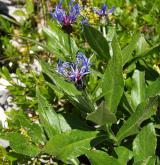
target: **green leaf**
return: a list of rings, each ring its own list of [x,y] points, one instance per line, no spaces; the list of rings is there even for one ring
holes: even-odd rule
[[[59,58],[63,59],[64,60],[67,56],[68,58],[72,55],[74,55],[75,56],[78,50],[78,48],[75,42],[72,38],[68,38],[70,37],[65,33],[59,29],[52,23],[50,23],[50,28],[48,28],[44,27],[43,30],[48,40],[48,41],[47,45],[48,49],[55,53],[58,57]]]
[[[138,106],[136,110],[122,126],[118,132],[116,136],[118,141],[120,142],[120,141],[126,137],[137,133],[140,125],[143,121],[149,118],[156,113],[157,106],[158,102],[158,97],[155,97],[151,98],[140,104]]]
[[[133,142],[133,146],[134,160],[135,162],[140,161],[142,161],[148,158],[149,157],[153,157],[155,156],[155,152],[157,143],[155,131],[154,125],[152,124],[153,123],[149,124],[142,129],[136,137]]]
[[[52,106],[50,105],[45,97],[41,95],[39,88],[40,87],[37,87],[36,92],[37,97],[38,101],[38,112],[40,119],[41,122],[45,130],[46,131],[49,138],[53,137],[54,135],[60,133],[61,131],[59,120],[57,113],[54,111]]]
[[[152,25],[154,21],[153,15],[152,17],[150,14],[145,14],[143,17],[144,20],[150,25]]]
[[[150,157],[148,157],[142,161],[138,161],[133,163],[133,165],[153,165],[157,164],[157,165],[159,164],[155,162],[158,162],[156,161],[156,157],[148,156]]]
[[[74,158],[79,156],[83,154],[84,153],[83,150],[84,148],[89,149],[91,148],[90,144],[91,140],[92,140],[96,137],[97,133],[96,131],[87,131],[74,130],[67,132],[57,135],[55,135],[52,139],[48,141],[44,149],[45,152],[51,155],[52,155],[58,159],[63,161],[66,162],[69,160],[74,159]]]
[[[140,55],[141,54],[142,54],[147,51],[149,50],[149,45],[146,41],[144,37],[145,36],[141,36],[138,41],[137,44],[137,49],[136,54]]]
[[[95,111],[91,113],[89,113],[86,119],[89,120],[90,120],[100,125],[111,124],[116,122],[116,116],[105,107],[105,103],[102,103],[98,109],[98,110]]]
[[[40,153],[40,149],[36,146],[30,143],[28,139],[22,135],[18,133],[14,132],[15,133],[9,133],[8,135],[8,139],[10,143],[10,147],[17,153],[25,155],[32,157],[34,157]]]
[[[13,14],[13,15],[20,16],[26,16],[26,13],[22,10],[15,10]]]
[[[119,163],[123,165],[126,164],[127,164],[127,163],[131,158],[132,160],[133,155],[132,151],[127,148],[123,146],[118,146],[120,147],[116,147],[115,149],[117,156],[118,154],[118,159]]]
[[[110,111],[115,112],[120,100],[123,93],[124,84],[123,80],[122,67],[122,59],[120,47],[117,40],[116,36],[115,36],[112,41],[113,56],[109,62],[107,66],[107,68],[104,74],[102,81],[102,90],[106,101],[107,107]]]
[[[145,72],[142,72],[138,70],[135,70],[133,75],[132,77],[132,81],[133,87],[131,91],[131,99],[133,107],[136,108],[139,104],[145,100]]]
[[[137,46],[137,42],[138,42],[140,36],[139,33],[134,35],[132,40],[127,46],[122,49],[122,62],[124,66],[128,61],[130,61],[131,60],[133,51],[135,50]]]
[[[8,123],[10,128],[19,129],[23,128],[26,132],[29,137],[31,138],[32,142],[37,143],[35,144],[41,143],[39,144],[44,144],[46,140],[45,135],[43,130],[40,126],[39,124],[34,123],[25,115],[23,111],[19,110],[20,111],[11,111],[8,115],[9,118]]]
[[[1,71],[0,74],[3,74],[1,75],[4,76],[7,80],[11,81],[12,80],[11,76],[7,67],[3,66]],[[1,73],[1,72],[2,72],[3,73]]]
[[[26,0],[26,2],[25,7],[28,14],[32,14],[34,11],[34,4],[33,0]]]
[[[85,154],[88,158],[91,164],[92,165],[100,165],[101,163],[107,165],[107,164],[110,165],[120,165],[120,164],[117,159],[116,159],[113,157],[108,155],[108,153],[98,150],[95,150],[91,151],[87,150],[86,149]]]
[[[86,39],[88,43],[91,47],[97,54],[99,56],[102,58],[106,59],[108,61],[110,59],[109,46],[107,41],[99,31],[94,28],[90,26],[83,26],[84,34]]]
[[[151,84],[146,87],[145,92],[146,94],[146,98],[152,97],[158,95],[160,95],[160,77],[155,80],[157,81],[155,81]]]

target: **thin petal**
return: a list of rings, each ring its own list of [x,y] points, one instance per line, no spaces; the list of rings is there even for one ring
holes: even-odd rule
[[[105,5],[102,5],[101,9],[101,13],[104,14],[106,14],[107,5],[103,4]]]
[[[106,14],[110,14],[114,12],[115,8],[116,7],[112,7]]]
[[[78,3],[77,3],[70,9],[69,13],[70,19],[71,17],[72,22],[75,21],[78,16],[80,12]]]

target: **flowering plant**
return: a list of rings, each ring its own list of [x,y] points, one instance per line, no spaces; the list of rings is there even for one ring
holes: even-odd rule
[[[75,82],[76,86],[77,85],[79,84],[79,85],[83,83],[83,77],[88,74],[90,73],[90,58],[88,59],[83,53],[79,52],[78,52],[76,56],[76,62],[62,62],[60,59],[58,62],[57,68],[57,72],[61,74],[67,78],[69,80]]]
[[[152,164],[159,164],[159,150],[160,146],[159,129],[160,117],[159,108],[160,82],[159,57],[160,53],[158,13],[160,11],[156,0],[152,8],[152,12],[148,13],[151,3],[149,1],[137,2],[133,0],[124,4],[119,0],[109,1],[109,6],[116,4],[117,9],[113,18],[108,15],[114,11],[113,7],[108,10],[105,4],[99,9],[100,1],[87,1],[62,1],[56,6],[54,11],[50,13],[53,19],[47,18],[46,6],[43,7],[44,12],[37,12],[37,6],[31,5],[33,0],[26,0],[26,11],[28,11],[26,22],[21,24],[16,24],[8,30],[9,26],[15,24],[15,19],[10,23],[4,24],[4,18],[0,17],[0,30],[2,46],[0,48],[2,56],[8,55],[6,59],[1,58],[0,80],[7,80],[8,86],[5,81],[0,81],[0,125],[2,121],[0,128],[0,163],[5,164],[70,164],[77,165],[81,164],[92,165],[97,165]],[[37,31],[35,29],[39,28],[39,22],[36,22],[38,26],[33,27],[33,15],[36,13],[43,13],[45,26]],[[15,38],[18,34],[22,34],[22,30],[25,32],[23,37],[15,43]],[[15,65],[9,61],[13,53]],[[147,61],[157,56],[158,58],[152,63]],[[12,42],[17,46],[14,50],[11,44]],[[83,16],[83,25],[75,22],[80,22]],[[48,6],[48,1],[42,1],[43,4],[47,3]],[[23,66],[22,61],[28,61]],[[7,35],[12,32],[16,35]],[[145,6],[140,9],[140,4]],[[19,10],[17,13],[23,14]],[[31,22],[27,20],[31,17]],[[26,28],[31,30],[27,32]],[[97,3],[97,7],[93,6]],[[32,36],[32,38],[25,37]]]
[[[69,11],[67,12],[62,9],[62,4],[63,0],[61,0],[61,1],[56,7],[54,12],[52,13],[51,11],[51,16],[58,21],[58,23],[62,25],[62,28],[67,29],[71,28],[71,24],[75,22],[80,12],[80,9],[78,4],[77,2],[74,6],[73,3],[75,1],[71,0],[69,3],[68,7]],[[70,30],[69,31],[70,33]]]

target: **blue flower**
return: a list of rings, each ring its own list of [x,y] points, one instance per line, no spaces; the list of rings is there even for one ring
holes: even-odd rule
[[[107,7],[107,5],[102,5],[101,9],[99,10],[94,9],[94,12],[100,16],[106,16],[111,13],[113,13],[113,12],[115,9],[115,7],[112,7],[108,12],[106,11]]]
[[[63,62],[60,60],[58,61],[57,68],[57,72],[59,73],[71,81],[75,82],[76,83],[80,82],[81,81],[82,81],[84,76],[90,73],[90,58],[88,59],[82,52],[78,52],[76,56],[76,61],[74,62]]]
[[[69,9],[69,11],[68,12],[64,11],[61,7],[62,7],[62,3],[63,1],[61,0],[61,1],[56,7],[54,12],[52,13],[51,11],[51,16],[55,19],[63,26],[68,27],[66,26],[71,26],[71,25],[77,18],[80,12],[79,6],[77,2],[74,6],[73,4],[74,0],[71,0],[68,7]]]

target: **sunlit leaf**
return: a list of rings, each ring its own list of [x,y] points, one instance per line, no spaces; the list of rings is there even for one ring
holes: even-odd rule
[[[98,108],[99,109],[91,113],[89,113],[86,119],[89,120],[90,120],[100,125],[111,124],[116,122],[116,116],[105,107],[105,103],[104,103]]]
[[[154,157],[155,155],[155,153],[157,142],[155,131],[154,125],[152,124],[148,124],[150,125],[145,126],[139,133],[136,137],[133,142],[133,146],[134,160],[135,162],[140,161],[144,161],[150,157]]]
[[[138,70],[135,70],[133,75],[132,78],[132,83],[133,87],[131,91],[131,100],[134,108],[136,108],[138,105],[139,104],[145,100],[145,73]]]
[[[127,164],[127,163],[133,156],[133,155],[132,151],[127,148],[123,146],[118,146],[120,147],[116,147],[115,149],[117,156],[118,154],[118,159],[119,163],[121,163],[123,165],[123,164]]]
[[[122,62],[124,66],[126,62],[127,63],[130,59],[131,61],[133,51],[136,49],[137,43],[139,39],[140,35],[139,34],[135,34],[133,37],[132,41],[125,47],[122,49]]]
[[[42,95],[40,92],[39,87],[37,87],[36,92],[38,100],[38,111],[40,119],[41,122],[44,128],[47,133],[48,137],[52,137],[56,134],[60,133],[61,131],[59,120],[57,113],[54,111],[52,106],[48,103],[47,99],[43,96]]]
[[[115,112],[120,100],[123,93],[124,84],[123,80],[122,67],[122,56],[120,47],[117,40],[116,35],[113,39],[112,43],[113,55],[113,56],[109,62],[105,71],[102,81],[102,89],[106,102],[107,107],[110,111]]]
[[[138,106],[136,110],[122,126],[118,132],[116,136],[117,140],[120,141],[126,137],[137,133],[139,129],[140,124],[145,120],[149,118],[156,113],[158,101],[158,97],[154,97],[152,98],[151,98],[140,104]]]
[[[96,136],[97,132],[95,131],[89,131],[71,130],[73,131],[66,132],[55,136],[48,141],[44,149],[45,152],[56,157],[56,158],[61,160],[65,162],[67,162],[67,160],[69,160],[79,156],[83,154],[83,150],[84,148],[89,149],[91,148],[90,144],[91,140],[93,140]]]
[[[158,95],[160,95],[160,77],[155,80],[157,81],[155,81],[151,84],[147,86],[145,90],[146,94],[146,98],[152,97]]]
[[[74,40],[68,35],[61,30],[56,27],[56,26],[52,24],[54,23],[50,23],[50,28],[44,27],[43,30],[48,40],[47,46],[50,51],[51,49],[53,53],[59,57],[57,58],[65,59],[71,57],[71,56],[75,58],[76,56],[76,54],[78,50],[77,46]]]
[[[22,135],[18,133],[14,132],[15,133],[10,133],[8,137],[10,144],[11,147],[14,151],[15,149],[15,152],[20,154],[25,155],[32,157],[33,157],[39,154],[40,153],[40,149],[36,146],[30,143],[28,139]]]
[[[110,59],[109,46],[107,41],[99,31],[94,28],[90,26],[84,26],[83,29],[85,37],[87,41],[91,47],[97,54],[99,56],[102,58],[106,59],[108,61]]]
[[[103,151],[97,150],[93,151],[95,150],[92,151],[88,150],[89,151],[85,151],[87,152],[85,153],[89,160],[92,165],[100,165],[100,162],[107,165],[107,164],[110,165],[120,165],[120,164],[117,159],[113,157],[108,155],[109,154]]]

